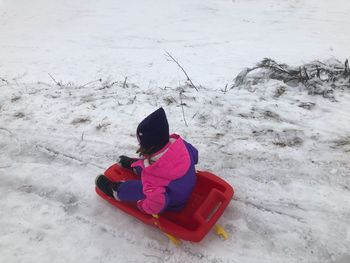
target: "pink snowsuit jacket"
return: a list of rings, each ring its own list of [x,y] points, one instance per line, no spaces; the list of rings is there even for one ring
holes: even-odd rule
[[[145,198],[137,202],[139,209],[149,214],[157,214],[165,210],[182,210],[192,191],[196,181],[195,165],[198,161],[198,152],[196,148],[184,140],[178,135],[172,133],[168,144],[158,152],[151,156],[151,159],[156,161],[150,165],[147,159],[141,159],[131,165],[137,174],[141,175],[141,179]]]

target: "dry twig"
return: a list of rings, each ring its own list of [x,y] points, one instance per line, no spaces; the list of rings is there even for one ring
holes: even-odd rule
[[[186,126],[187,128],[188,126],[187,121],[186,121],[184,109],[184,105],[182,101],[182,95],[183,91],[180,91],[179,95],[180,99],[180,104],[182,108],[183,119]]]
[[[337,88],[350,87],[347,83],[350,83],[350,74],[348,60],[346,60],[344,64],[337,60],[328,61],[324,63],[319,61],[315,61],[298,67],[292,67],[285,64],[280,64],[269,58],[265,58],[253,68],[246,68],[239,73],[234,80],[234,84],[229,88],[244,86],[249,89],[255,86],[258,81],[266,80],[266,78],[282,81],[285,83],[300,84],[304,85],[310,94],[315,94],[322,95],[327,98],[334,100],[333,89]],[[248,76],[248,73],[259,68],[260,72]]]
[[[55,83],[57,85],[61,87],[62,85],[62,83],[61,82],[57,82],[55,78],[49,73],[48,74],[50,77]]]
[[[0,80],[6,83],[6,84],[10,84],[8,83],[10,82],[5,79],[0,77]]]
[[[192,87],[196,89],[197,92],[198,90],[198,88],[194,85],[192,81],[189,77],[186,71],[185,70],[180,64],[170,53],[166,51],[166,55],[174,62],[178,65],[178,67],[182,70],[186,77],[188,82],[189,82]]]
[[[125,89],[127,85],[127,78],[126,76],[123,84],[123,88]]]
[[[100,77],[99,79],[88,82],[83,85],[80,86],[80,88],[82,88],[93,83],[100,82],[102,82],[102,80]]]

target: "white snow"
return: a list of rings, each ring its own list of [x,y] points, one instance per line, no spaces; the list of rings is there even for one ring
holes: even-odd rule
[[[348,88],[335,90],[336,103],[320,96],[310,96],[302,88],[286,86],[286,91],[278,99],[273,95],[281,83],[277,81],[263,82],[254,92],[243,89],[223,90],[244,67],[251,67],[264,56],[295,65],[315,59],[323,60],[333,56],[343,61],[349,54],[350,3],[345,0],[326,1],[280,0],[191,0],[107,1],[0,0],[0,262],[184,262],[350,262],[350,93]],[[225,242],[210,232],[201,243],[186,242],[180,247],[174,247],[159,230],[142,224],[101,200],[94,192],[94,178],[117,160],[120,154],[134,154],[137,144],[135,130],[139,121],[159,106],[163,106],[167,113],[171,130],[180,134],[198,148],[200,153],[198,169],[213,171],[234,186],[235,196],[219,222],[225,227],[231,237]],[[181,87],[186,78],[177,65],[166,58],[165,51],[170,52],[181,64],[199,88],[199,92],[188,86]],[[299,107],[300,102],[315,102],[315,107],[310,110]],[[56,85],[48,74],[63,85]]]
[[[322,0],[173,0],[134,0],[126,1],[106,0],[100,3],[94,0],[57,0],[0,0],[0,15],[0,71],[3,77],[7,76],[19,78],[23,81],[50,81],[47,72],[64,81],[85,82],[109,75],[120,80],[127,76],[131,82],[144,86],[178,85],[184,78],[177,66],[167,60],[164,54],[166,50],[178,59],[188,71],[194,82],[210,87],[221,88],[245,66],[250,66],[266,56],[292,64],[297,64],[315,59],[324,59],[333,56],[344,61],[348,54],[350,40],[348,36],[350,5],[347,0],[326,1]]]

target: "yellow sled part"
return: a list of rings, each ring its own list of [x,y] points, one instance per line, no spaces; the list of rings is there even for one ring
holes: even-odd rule
[[[172,243],[177,246],[180,246],[182,243],[183,242],[179,239],[169,234],[165,233],[164,233],[168,238],[170,241]]]
[[[229,239],[228,238],[228,234],[223,227],[218,224],[217,223],[214,227],[214,229],[217,235],[218,235],[224,239],[225,240]]]
[[[179,239],[173,236],[162,231],[167,237],[170,241],[172,243],[177,246],[180,246],[182,243],[183,242]],[[161,230],[162,230],[158,222],[158,220],[157,220],[153,223]],[[157,214],[152,214],[152,217],[156,219],[159,219],[159,215]]]

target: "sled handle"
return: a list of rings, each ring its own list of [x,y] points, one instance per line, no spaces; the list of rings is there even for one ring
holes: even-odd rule
[[[225,195],[217,189],[215,188],[210,191],[208,196],[195,213],[194,216],[199,222],[201,224],[207,224],[214,225],[214,224],[218,219],[224,211],[228,203],[229,202],[225,199]]]

